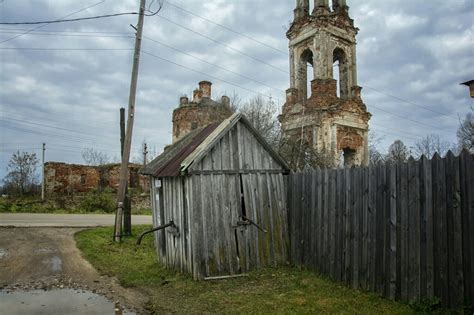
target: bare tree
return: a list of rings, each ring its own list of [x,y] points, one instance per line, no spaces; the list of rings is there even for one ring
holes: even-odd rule
[[[473,112],[471,112],[466,115],[465,119],[461,123],[457,133],[458,142],[461,149],[465,148],[474,153],[474,117]]]
[[[398,162],[403,161],[407,161],[410,156],[410,152],[409,150],[404,143],[400,140],[395,140],[393,144],[390,145],[386,159],[388,161]]]
[[[276,146],[278,142],[280,134],[280,126],[277,118],[278,108],[274,102],[266,99],[261,96],[258,96],[253,98],[248,102],[239,107],[238,111],[246,117],[254,127],[267,141],[271,146]]]
[[[455,145],[448,143],[450,142],[442,141],[439,136],[440,135],[432,134],[428,135],[415,143],[414,146],[414,150],[417,156],[420,157],[424,155],[429,158],[430,158],[436,153],[443,157],[450,149],[454,149]]]
[[[377,148],[380,144],[383,139],[383,137],[379,136],[373,132],[369,132],[369,162],[372,164],[376,164],[384,161],[384,157],[382,153]]]
[[[84,161],[87,165],[95,166],[104,165],[110,163],[111,159],[110,158],[107,154],[100,152],[92,148],[86,148],[82,150],[82,157]]]
[[[4,180],[5,186],[11,187],[14,190],[22,195],[28,192],[30,192],[35,185],[37,178],[36,173],[36,169],[39,161],[35,153],[22,152],[18,151],[15,153],[13,153],[8,163],[7,169],[8,173]]]
[[[307,167],[315,168],[316,167],[334,167],[334,156],[325,152],[318,152],[306,141],[301,141],[301,138],[295,137],[285,137],[281,135],[278,144],[277,151],[287,163],[292,170],[301,170]]]

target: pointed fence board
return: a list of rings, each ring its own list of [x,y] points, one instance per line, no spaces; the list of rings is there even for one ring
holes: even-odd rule
[[[423,156],[420,160],[411,159],[407,162],[373,165],[368,167],[334,170],[314,170],[291,174],[289,179],[288,196],[290,227],[291,261],[298,266],[310,268],[350,287],[374,291],[392,300],[412,301],[439,298],[444,306],[457,307],[473,304],[474,262],[474,171],[473,155],[465,151],[457,158],[451,152],[443,159],[437,154],[430,160]]]

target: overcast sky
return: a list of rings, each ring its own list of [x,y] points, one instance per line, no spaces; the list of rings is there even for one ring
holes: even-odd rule
[[[46,160],[82,163],[81,150],[90,146],[113,157],[119,157],[119,107],[127,107],[134,40],[134,31],[130,25],[137,22],[136,14],[106,19],[32,26],[0,26],[0,178],[4,176],[9,156],[17,150],[41,153],[41,143],[46,142]],[[140,157],[141,144],[145,139],[152,151],[160,152],[164,145],[171,143],[172,112],[182,94],[189,95],[201,80],[213,81],[213,96],[237,92],[245,101],[261,93],[283,106],[284,92],[289,86],[287,40],[285,33],[292,19],[295,1],[251,0],[169,0],[158,15],[145,18],[143,49],[140,71],[133,143],[133,156]],[[351,15],[360,31],[358,37],[358,67],[359,83],[363,88],[362,97],[373,115],[370,125],[371,131],[384,138],[379,149],[384,151],[395,139],[400,139],[409,146],[427,134],[439,134],[444,141],[456,142],[456,131],[459,125],[458,116],[465,116],[473,102],[468,95],[468,88],[459,84],[474,78],[474,1],[470,0],[348,0]],[[138,11],[139,0],[0,0],[0,22],[39,21]],[[147,0],[153,11],[157,8],[156,1]]]

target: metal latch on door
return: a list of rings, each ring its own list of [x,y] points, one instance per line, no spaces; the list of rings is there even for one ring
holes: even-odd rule
[[[261,231],[265,233],[267,233],[267,231],[261,227],[256,223],[250,219],[246,218],[247,217],[242,217],[243,220],[237,222],[237,226],[234,226],[234,228],[236,228],[242,226],[247,226],[252,225],[256,227]]]

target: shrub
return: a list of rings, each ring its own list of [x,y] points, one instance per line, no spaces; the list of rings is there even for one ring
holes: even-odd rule
[[[113,213],[115,210],[115,199],[113,194],[102,192],[101,193],[97,192],[88,192],[82,199],[79,205],[80,210],[87,212],[98,212]]]

